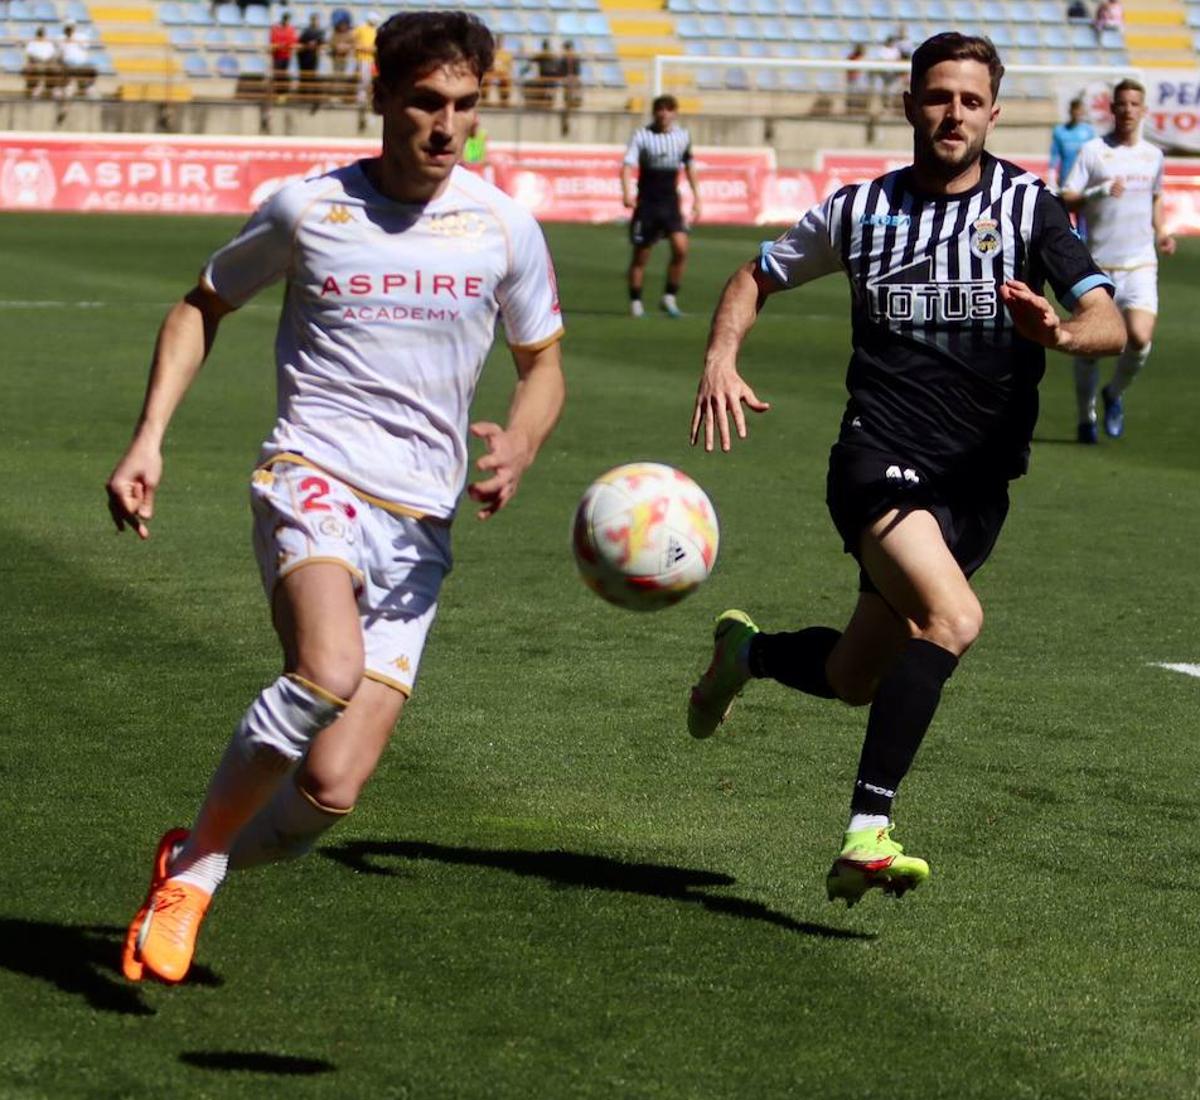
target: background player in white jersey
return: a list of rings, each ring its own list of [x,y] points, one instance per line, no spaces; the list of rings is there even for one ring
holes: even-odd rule
[[[924,42],[914,53],[905,112],[914,134],[913,165],[869,182],[842,187],[732,276],[717,308],[691,423],[691,442],[731,449],[730,417],[740,438],[746,434],[743,403],[759,413],[768,409],[737,371],[739,348],[768,296],[840,270],[852,283],[852,353],[847,378],[849,400],[829,463],[827,502],[845,549],[860,563],[859,600],[844,631],[821,625],[773,635],[760,631],[744,611],[727,611],[717,619],[712,661],[689,696],[688,727],[694,737],[711,736],[751,677],[770,678],[807,693],[870,708],[843,846],[827,877],[827,895],[854,903],[871,887],[899,895],[927,879],[927,862],[907,855],[891,836],[893,801],[937,710],[944,686],[981,630],[983,613],[969,578],[987,559],[1008,513],[1008,482],[1025,471],[1047,349],[1107,355],[1120,348],[1124,333],[1105,278],[1073,232],[1063,206],[1035,175],[985,152],[985,139],[996,123],[1002,64],[988,40],[946,32]],[[1040,292],[1046,281],[1072,316],[1063,321]]]
[[[1062,196],[1069,209],[1080,212],[1086,221],[1089,247],[1097,263],[1114,281],[1116,302],[1124,316],[1128,341],[1116,361],[1113,377],[1100,392],[1104,406],[1104,429],[1110,437],[1119,437],[1124,431],[1124,393],[1149,358],[1158,308],[1157,281],[1157,253],[1173,254],[1176,241],[1165,231],[1162,196],[1163,152],[1141,138],[1140,129],[1146,113],[1145,90],[1141,84],[1128,78],[1116,84],[1112,95],[1113,131],[1083,145],[1063,185]],[[1096,400],[1100,371],[1096,358],[1082,356],[1075,359],[1078,422],[1077,437],[1080,443],[1093,444],[1098,441]]]
[[[667,237],[671,252],[660,308],[671,317],[680,316],[677,297],[689,251],[688,228],[701,218],[700,197],[688,130],[677,125],[678,103],[672,95],[661,95],[652,104],[653,122],[635,131],[628,145],[620,173],[624,207],[631,209],[630,238],[633,249],[627,276],[631,316],[640,318],[645,313],[642,298],[645,270],[654,244],[663,237]],[[690,220],[683,216],[678,189],[679,168],[685,171],[692,195]],[[633,171],[638,170],[636,200],[633,189]]]
[[[283,674],[250,705],[222,758],[191,831],[171,830],[158,844],[149,894],[129,928],[122,961],[126,977],[181,981],[190,966],[199,925],[227,870],[300,854],[350,809],[377,762],[411,689],[450,558],[448,528],[467,474],[468,408],[500,314],[519,376],[505,426],[483,421],[468,428],[487,448],[476,464],[485,474],[467,490],[486,519],[506,505],[557,419],[565,395],[558,344],[562,329],[550,257],[537,222],[507,196],[457,165],[476,118],[481,78],[493,61],[493,38],[478,19],[460,12],[398,14],[380,27],[374,106],[383,119],[383,155],[281,189],[207,265],[197,286],[170,311],[159,334],[146,400],[132,442],[107,483],[115,523],[146,538],[162,469],[161,442],[171,416],[199,369],[223,316],[273,281],[288,280],[277,340],[278,416],[251,484],[256,550],[283,652]]]

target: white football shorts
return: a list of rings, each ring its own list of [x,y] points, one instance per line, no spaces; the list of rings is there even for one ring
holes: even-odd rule
[[[1140,309],[1156,315],[1158,310],[1157,275],[1157,265],[1148,265],[1129,269],[1107,271],[1115,284],[1114,302],[1121,310]]]
[[[361,498],[344,483],[319,469],[284,461],[254,472],[251,485],[255,553],[268,599],[279,581],[297,568],[316,562],[337,563],[352,573],[364,638],[365,676],[411,695],[426,637],[435,616],[440,585],[451,567],[450,526],[396,514]]]

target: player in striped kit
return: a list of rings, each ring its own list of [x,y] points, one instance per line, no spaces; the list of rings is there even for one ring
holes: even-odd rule
[[[1157,283],[1157,253],[1172,255],[1176,242],[1165,230],[1162,196],[1163,152],[1139,136],[1146,109],[1144,87],[1130,78],[1115,85],[1111,105],[1115,125],[1108,135],[1085,143],[1065,180],[1062,197],[1069,209],[1079,211],[1088,226],[1088,244],[1098,264],[1115,283],[1115,300],[1124,317],[1127,339],[1108,384],[1100,392],[1104,408],[1104,429],[1108,436],[1116,438],[1124,432],[1124,393],[1150,356],[1158,306]],[[1079,443],[1094,444],[1098,441],[1096,401],[1100,372],[1095,356],[1077,356],[1075,366]]]
[[[468,487],[484,520],[505,506],[556,421],[565,393],[558,350],[562,328],[552,265],[541,230],[531,216],[503,193],[457,165],[476,120],[481,76],[491,67],[494,41],[482,23],[461,11],[396,15],[379,29],[374,107],[383,117],[383,155],[281,189],[206,266],[198,285],[170,312],[159,335],[145,405],[132,442],[107,483],[111,511],[119,530],[127,526],[146,538],[162,468],[161,441],[169,420],[200,367],[223,316],[281,278],[288,284],[276,341],[278,416],[251,482],[255,549],[283,653],[283,674],[252,703],[232,737],[190,832],[172,829],[158,843],[149,893],[129,928],[122,960],[126,977],[181,981],[189,969],[201,921],[227,870],[299,855],[353,808],[411,692],[450,556],[449,529],[468,471],[467,432],[482,440],[487,452],[476,464],[485,476]],[[470,403],[500,315],[518,374],[507,424],[468,423]]]
[[[652,102],[653,122],[635,131],[629,142],[621,169],[622,196],[625,207],[631,210],[630,235],[633,251],[627,275],[631,315],[636,318],[645,315],[642,297],[645,269],[654,244],[665,236],[668,240],[672,253],[660,306],[671,318],[680,316],[677,298],[689,250],[688,228],[701,218],[701,205],[688,130],[677,125],[678,103],[672,95],[661,95]],[[677,187],[680,168],[685,172],[692,195],[690,219],[684,219]],[[634,197],[632,176],[634,168],[638,169],[636,201]]]
[[[1064,207],[1034,175],[985,153],[984,142],[996,123],[1002,65],[989,40],[950,32],[928,39],[914,53],[904,112],[915,133],[913,166],[837,191],[732,276],[717,307],[691,425],[691,441],[731,449],[730,419],[739,438],[746,434],[743,404],[760,413],[769,409],[737,372],[737,352],[767,297],[839,270],[852,287],[852,353],[847,380],[850,397],[830,459],[827,500],[845,549],[860,563],[859,601],[844,631],[818,625],[793,633],[765,634],[740,610],[718,617],[712,662],[689,696],[688,725],[694,737],[710,736],[751,677],[772,678],[806,693],[871,707],[843,844],[827,878],[827,895],[854,903],[872,886],[897,896],[928,878],[927,862],[907,855],[891,836],[893,799],[934,716],[944,685],[982,628],[982,609],[969,581],[991,552],[1007,513],[1009,481],[1025,472],[1046,348],[1077,354],[1111,354],[1125,339],[1120,317],[1111,299],[1111,284],[1073,233]],[[1072,316],[1063,322],[1040,291],[1045,280]]]

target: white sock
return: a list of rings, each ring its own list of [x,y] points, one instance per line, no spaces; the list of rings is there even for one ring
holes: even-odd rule
[[[1096,423],[1096,398],[1099,379],[1099,369],[1097,360],[1093,358],[1075,357],[1074,364],[1075,386],[1079,424]]]
[[[1134,351],[1127,345],[1118,358],[1113,378],[1106,388],[1111,397],[1119,397],[1129,386],[1135,377],[1145,364],[1149,356],[1152,345],[1148,344],[1143,346],[1140,350]]]
[[[315,685],[296,677],[283,676],[258,695],[241,720],[212,778],[189,838],[170,863],[170,877],[194,884],[212,894],[220,884],[228,869],[228,854],[239,831],[251,820],[302,756],[314,736],[336,719],[346,705]]]
[[[851,815],[846,832],[854,832],[869,829],[885,828],[891,823],[888,815],[882,815],[859,813],[855,813]]]
[[[324,806],[293,781],[281,784],[272,799],[238,835],[229,858],[231,869],[242,870],[259,865],[298,858],[311,850],[326,831],[351,812],[352,808],[338,809]]]

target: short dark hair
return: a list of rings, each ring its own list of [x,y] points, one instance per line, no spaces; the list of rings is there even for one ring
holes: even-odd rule
[[[958,60],[972,60],[980,62],[988,68],[993,102],[997,99],[1004,67],[991,40],[981,36],[964,35],[958,32],[943,32],[926,39],[914,52],[911,59],[910,88],[914,93],[931,67],[945,61]]]
[[[660,108],[678,112],[678,103],[676,99],[673,95],[665,94],[657,97],[653,100],[651,107],[652,112],[657,112]]]
[[[1114,102],[1119,94],[1123,91],[1135,91],[1140,93],[1145,100],[1146,90],[1143,84],[1136,80],[1131,78],[1125,78],[1118,82],[1114,87],[1112,94],[1112,99]]]
[[[492,68],[496,43],[489,29],[475,16],[461,11],[417,11],[397,14],[386,20],[377,32],[375,44],[379,81],[389,88],[418,77],[443,64],[465,63],[479,79]]]

